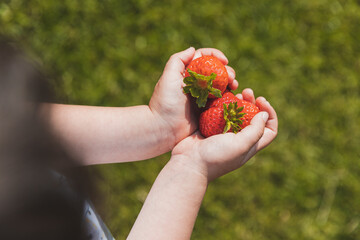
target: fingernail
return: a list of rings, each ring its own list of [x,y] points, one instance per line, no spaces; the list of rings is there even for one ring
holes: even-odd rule
[[[230,78],[233,79],[235,78],[235,76],[233,72],[231,71],[228,72]]]
[[[250,94],[254,94],[253,90],[250,88],[245,88],[247,89],[243,89],[249,92]]]
[[[189,50],[194,47],[191,46],[184,51],[187,51]]]
[[[262,116],[264,121],[267,122],[268,118],[269,118],[269,114],[267,112],[263,112],[263,115]]]

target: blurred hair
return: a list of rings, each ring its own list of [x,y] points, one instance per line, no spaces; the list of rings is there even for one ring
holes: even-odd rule
[[[52,95],[45,78],[34,66],[10,41],[2,39],[0,35],[0,239],[83,239],[82,228],[82,216],[84,197],[84,182],[87,182],[83,175],[73,172],[78,164],[65,151],[61,144],[52,134],[45,122],[39,116],[39,101],[49,100]],[[59,176],[66,176],[70,181],[71,187],[65,187],[59,180]]]

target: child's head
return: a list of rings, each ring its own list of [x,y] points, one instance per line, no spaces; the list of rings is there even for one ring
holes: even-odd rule
[[[39,106],[38,102],[49,95],[49,90],[43,76],[35,69],[34,65],[28,60],[8,41],[0,40],[0,239],[81,239],[82,195],[70,195],[68,189],[61,187],[53,171],[66,174],[67,170],[76,166],[76,162],[65,152],[58,141],[54,138],[44,122],[40,119],[38,114]]]

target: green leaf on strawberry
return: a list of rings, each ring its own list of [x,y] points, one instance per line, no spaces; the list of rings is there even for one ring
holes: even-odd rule
[[[233,103],[234,102],[230,103],[229,102],[228,107],[224,102],[223,106],[224,110],[224,115],[225,125],[223,133],[225,133],[232,129],[232,132],[237,133],[241,130],[241,124],[244,122],[240,119],[247,113],[241,112],[242,111],[244,107],[238,107],[238,103],[237,102]]]
[[[219,98],[223,97],[222,96],[220,90],[212,87],[212,83],[214,79],[218,76],[214,73],[213,74],[212,72],[210,76],[205,76],[197,73],[189,69],[187,69],[188,72],[190,76],[184,78],[184,80],[183,80],[186,85],[183,89],[185,93],[189,93],[195,98],[197,98],[196,102],[199,107],[205,107],[208,97],[209,93],[210,93]]]

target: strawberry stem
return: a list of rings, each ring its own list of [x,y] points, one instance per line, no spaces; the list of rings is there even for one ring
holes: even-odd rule
[[[184,78],[183,82],[187,85],[183,88],[185,94],[186,93],[190,93],[192,97],[197,98],[196,102],[199,107],[205,107],[207,100],[208,96],[210,93],[219,98],[223,97],[222,96],[220,90],[212,87],[212,83],[214,79],[218,76],[214,73],[213,74],[212,72],[210,76],[205,76],[197,73],[189,69],[187,69],[187,70],[190,75],[190,76]]]
[[[223,106],[224,110],[224,119],[226,123],[224,129],[223,133],[225,133],[229,131],[230,130],[232,130],[232,132],[237,133],[241,130],[241,129],[240,125],[244,122],[240,119],[247,113],[240,112],[242,111],[244,107],[238,107],[238,103],[236,102],[232,102],[228,104],[228,107],[224,102]]]

